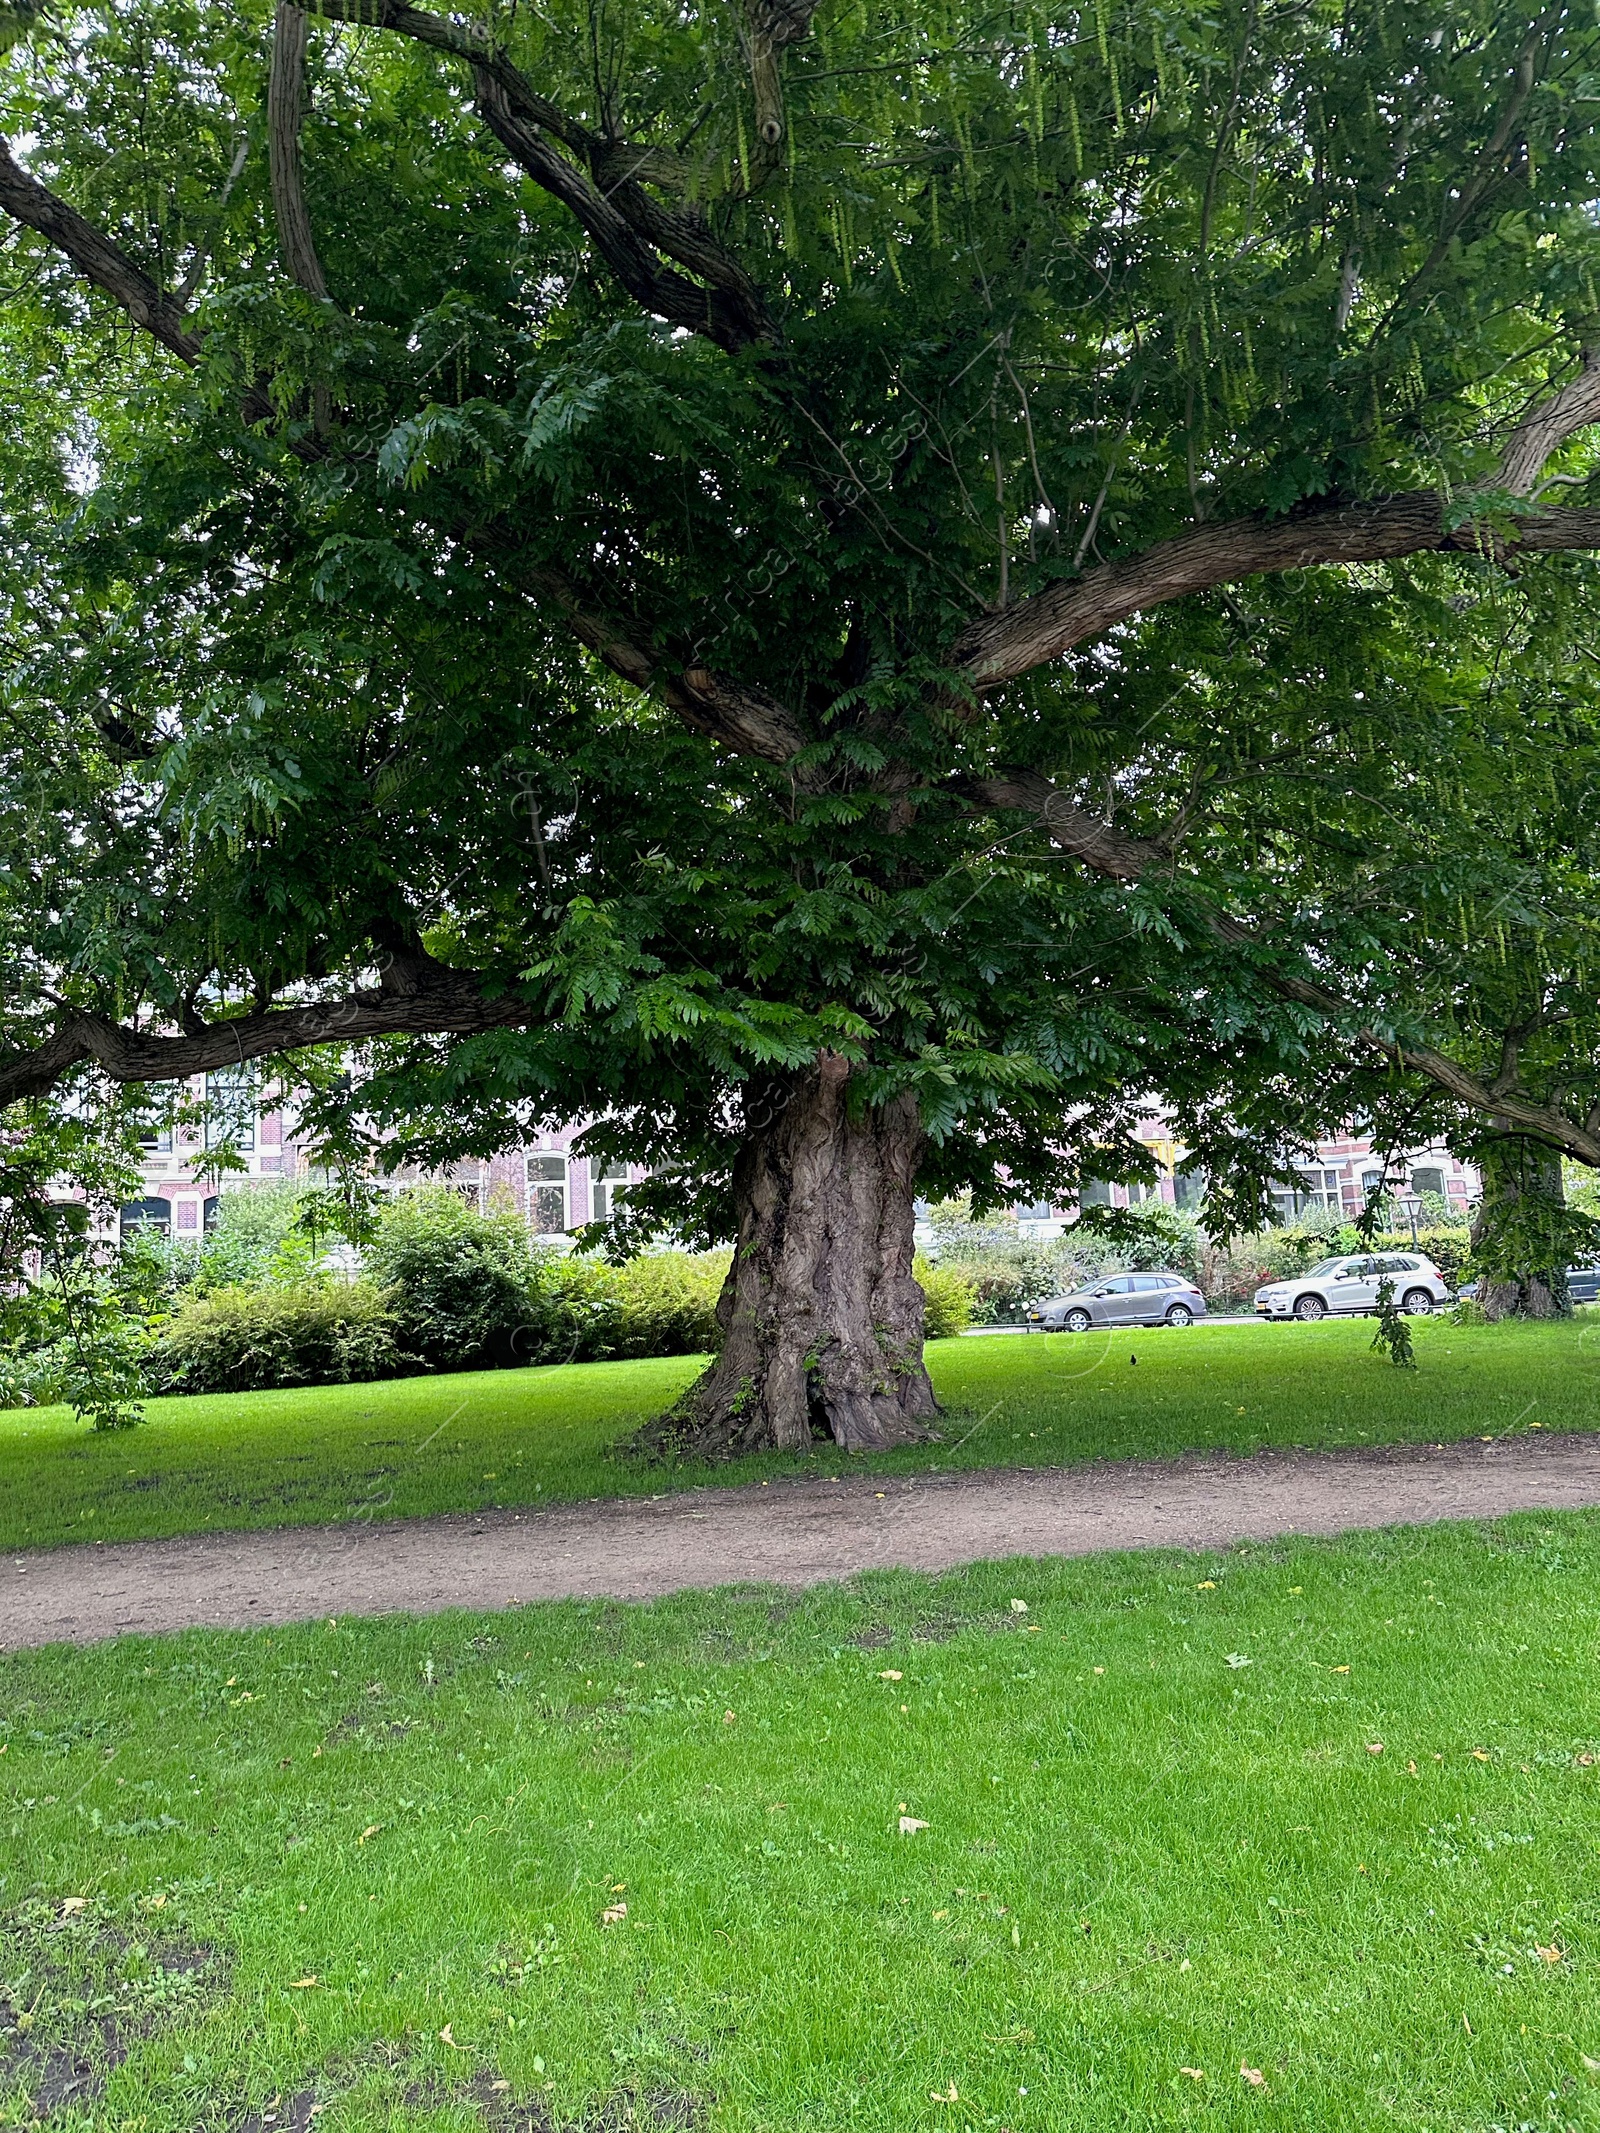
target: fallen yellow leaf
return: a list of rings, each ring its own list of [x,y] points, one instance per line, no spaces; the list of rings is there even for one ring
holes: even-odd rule
[[[1179,2073],[1195,2081],[1199,2081],[1205,2078],[1203,2069],[1187,2066],[1179,2067]]]
[[[363,1844],[372,1837],[381,1832],[383,1825],[371,1825],[365,1828],[358,1839],[358,1844]]]
[[[87,1908],[88,1899],[73,1895],[62,1900],[60,1910],[63,1917],[75,1914]]]
[[[469,2047],[458,2045],[452,2036],[452,2022],[447,2022],[438,2032],[439,2039],[452,2049],[458,2051],[467,2051]]]
[[[1545,1946],[1536,1944],[1536,1952],[1543,1961],[1549,1964],[1559,1963],[1563,1959],[1564,1951],[1555,1945]]]
[[[733,1710],[729,1709],[724,1712],[723,1723],[726,1725],[733,1725],[736,1721],[736,1716]]]
[[[1239,2069],[1240,2075],[1243,2080],[1253,2087],[1258,2088],[1265,2088],[1265,2075],[1260,2069],[1252,2068],[1242,2061]]]
[[[1380,1741],[1366,1744],[1369,1755],[1381,1755],[1384,1751],[1384,1744]]]
[[[628,1906],[624,1901],[603,1908],[600,1919],[601,1926],[607,1927],[620,1923],[628,1917]]]
[[[1488,1752],[1481,1750],[1472,1750],[1473,1759],[1485,1762],[1491,1761],[1491,1757]]]
[[[902,1814],[899,1818],[898,1827],[899,1833],[903,1836],[913,1834],[925,1829],[930,1825],[924,1820]]]
[[[1351,1667],[1347,1664],[1332,1667],[1331,1671],[1337,1674],[1341,1674],[1348,1675],[1351,1671]]]
[[[880,1680],[897,1682],[903,1679],[902,1671],[895,1669],[885,1669],[877,1676]]]
[[[947,2092],[929,2092],[931,2101],[953,2103],[960,2100],[956,2083],[952,2079]]]
[[[289,1989],[298,1990],[310,1989],[320,1983],[317,1974],[311,1974],[291,1982]]]

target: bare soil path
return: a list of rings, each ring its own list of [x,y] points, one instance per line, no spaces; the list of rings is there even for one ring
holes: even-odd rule
[[[0,1558],[0,1650],[201,1626],[248,1627],[332,1616],[490,1607],[565,1597],[655,1598],[683,1589],[752,1582],[798,1587],[892,1566],[936,1572],[973,1560],[1159,1547],[1206,1549],[1287,1534],[1326,1536],[1357,1528],[1500,1516],[1513,1511],[1600,1508],[1600,1434],[1358,1451],[1186,1457],[1178,1462],[785,1483],[581,1504],[545,1511],[238,1533],[68,1548]]]

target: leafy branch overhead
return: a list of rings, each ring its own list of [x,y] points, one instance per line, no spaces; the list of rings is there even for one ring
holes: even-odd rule
[[[64,743],[22,778],[78,855],[16,882],[18,951],[0,1096],[39,1093],[87,1064],[133,1082],[318,1043],[454,1037],[493,1103],[606,1084],[579,1024],[616,1014],[653,1061],[716,1037],[719,1086],[835,1048],[953,1125],[1016,1097],[1092,1053],[1131,1086],[1195,1012],[1202,977],[1213,1070],[1264,1031],[1274,1072],[1315,1056],[1600,1160],[1600,1095],[1585,1037],[1558,1072],[1542,1035],[1501,1072],[1486,998],[1409,948],[1481,907],[1525,942],[1554,940],[1548,878],[1517,896],[1468,881],[1486,819],[1462,786],[1415,822],[1416,736],[1504,689],[1505,650],[1547,678],[1584,634],[1600,508],[1588,500],[1600,391],[1594,23],[1580,9],[1308,10],[920,5],[889,21],[836,17],[801,0],[481,14],[380,0],[179,9],[160,0],[136,15],[70,3],[29,17],[4,59],[0,205],[13,220],[5,358],[15,390],[11,704],[56,706]],[[1373,642],[1380,610],[1431,645],[1384,720],[1266,666],[1268,644]],[[991,919],[927,982],[932,908],[978,881]],[[1126,1048],[1086,1032],[1120,983]],[[1368,866],[1354,819],[1406,866]]]

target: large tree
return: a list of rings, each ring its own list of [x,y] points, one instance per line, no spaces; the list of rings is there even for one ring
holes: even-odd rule
[[[1314,663],[1337,664],[1349,588],[1406,609],[1419,570],[1469,588],[1512,568],[1586,581],[1600,518],[1582,499],[1600,393],[1593,22],[1575,9],[1161,7],[914,7],[892,24],[785,0],[743,6],[430,10],[390,0],[330,0],[321,11],[149,3],[18,10],[4,74],[0,204],[15,221],[6,331],[14,791],[35,851],[14,882],[4,1101],[37,1097],[84,1067],[139,1083],[319,1044],[454,1036],[445,1083],[695,1114],[735,1140],[727,1354],[697,1402],[703,1432],[797,1443],[818,1415],[846,1442],[884,1441],[926,1414],[909,1246],[913,1181],[941,1161],[1039,1176],[1066,1161],[1047,1119],[1123,1083],[1224,1071],[1230,1026],[1287,1073],[1325,1038],[1586,1162],[1600,1155],[1596,1120],[1473,1070],[1370,965],[1286,929],[1282,868],[1222,831],[1192,714],[1161,695],[1166,614],[1202,639],[1248,627],[1240,588],[1286,580]],[[1223,686],[1205,708],[1241,780],[1281,768],[1282,734],[1250,761]],[[520,866],[484,823],[514,799],[525,814]],[[1128,1033],[1125,1056],[1099,1035],[1110,977]]]

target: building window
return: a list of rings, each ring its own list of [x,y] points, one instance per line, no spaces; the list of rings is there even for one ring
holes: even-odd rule
[[[146,1198],[123,1205],[119,1214],[119,1231],[121,1239],[125,1241],[142,1232],[154,1232],[165,1238],[171,1231],[171,1204],[164,1198]]]
[[[614,1161],[603,1163],[592,1161],[590,1167],[591,1191],[591,1220],[608,1221],[614,1217],[619,1202],[629,1181],[629,1165]]]
[[[568,1230],[568,1162],[565,1154],[545,1153],[527,1156],[528,1215],[531,1228],[538,1234],[557,1235]]]
[[[1316,1168],[1297,1173],[1298,1186],[1274,1191],[1273,1200],[1279,1223],[1288,1224],[1310,1213],[1331,1211],[1343,1212],[1338,1170],[1331,1168]]]
[[[1017,1220],[1034,1222],[1047,1221],[1052,1218],[1052,1206],[1048,1200],[1040,1200],[1016,1208],[1015,1212]]]
[[[173,1132],[170,1110],[165,1117],[153,1120],[140,1132],[140,1148],[148,1154],[167,1154],[173,1150]],[[146,1092],[147,1099],[165,1111],[172,1101],[176,1084],[153,1084]]]
[[[1078,1202],[1080,1207],[1097,1206],[1108,1206],[1112,1205],[1111,1186],[1107,1181],[1091,1178],[1083,1182],[1078,1192]]]
[[[1411,1175],[1411,1191],[1417,1194],[1433,1194],[1442,1200],[1445,1196],[1445,1177],[1442,1169],[1431,1167],[1415,1169]]]
[[[206,1102],[205,1145],[209,1148],[225,1143],[241,1153],[253,1152],[256,1145],[256,1079],[254,1066],[245,1064],[219,1070],[206,1075]]]
[[[1204,1199],[1206,1174],[1200,1165],[1176,1169],[1173,1176],[1174,1204],[1178,1209],[1193,1209],[1198,1207]]]

